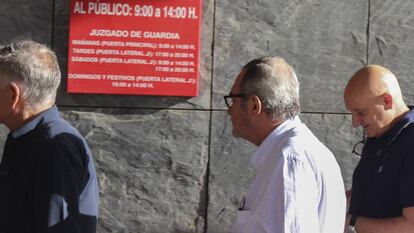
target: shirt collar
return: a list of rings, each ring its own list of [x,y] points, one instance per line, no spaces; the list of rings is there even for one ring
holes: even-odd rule
[[[396,138],[402,131],[405,128],[410,124],[414,122],[414,110],[410,110],[391,128],[382,135],[377,138],[371,138],[371,141],[374,141],[381,144],[386,143],[384,144],[389,144],[393,142]]]
[[[265,139],[260,145],[251,158],[251,163],[257,167],[258,167],[265,162],[270,152],[279,141],[284,138],[286,132],[293,128],[294,128],[302,124],[302,123],[299,117],[295,116],[286,120],[281,124],[274,129]]]
[[[16,138],[22,136],[36,128],[39,125],[47,123],[59,116],[59,114],[58,110],[56,106],[52,106],[52,107],[42,112],[31,120],[25,124],[21,127],[11,132],[10,133],[13,138]]]

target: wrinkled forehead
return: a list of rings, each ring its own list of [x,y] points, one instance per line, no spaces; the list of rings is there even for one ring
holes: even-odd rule
[[[350,111],[359,111],[364,109],[368,109],[376,104],[375,103],[377,97],[370,95],[369,95],[365,92],[345,92],[345,102],[346,108]]]

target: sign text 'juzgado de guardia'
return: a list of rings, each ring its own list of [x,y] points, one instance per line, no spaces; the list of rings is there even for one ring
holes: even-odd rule
[[[198,81],[201,11],[201,0],[70,0],[70,27],[68,59],[68,84],[67,89],[69,93],[122,94],[145,95],[184,96],[198,96]]]

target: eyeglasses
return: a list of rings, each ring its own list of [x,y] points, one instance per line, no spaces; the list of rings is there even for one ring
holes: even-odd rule
[[[362,141],[358,141],[354,146],[352,150],[352,153],[357,155],[360,156],[362,155],[362,151],[365,144],[365,140],[360,140]]]
[[[362,140],[357,142],[354,146],[351,153],[353,153],[359,156],[363,155],[362,154],[363,148],[365,144],[366,141],[365,130],[363,132],[363,136]]]
[[[228,108],[230,108],[233,104],[233,98],[246,98],[247,96],[247,95],[243,93],[235,94],[231,94],[230,92],[230,94],[223,97]]]
[[[372,159],[375,159],[383,161],[387,159],[389,157],[390,153],[388,149],[389,144],[392,142],[393,141],[391,141],[384,146],[378,149],[375,153],[371,154],[364,154],[364,156],[366,156]],[[353,153],[359,156],[362,156],[363,152],[363,150],[366,140],[365,136],[365,132],[364,130],[364,135],[362,140],[356,143],[353,148],[352,153]]]
[[[391,145],[396,139],[400,134],[411,122],[407,122],[401,128],[390,141],[389,141],[382,147],[376,150],[376,152],[371,154],[364,155],[364,156],[368,156],[370,158],[379,160],[383,161],[387,159],[391,154],[389,147],[391,146]],[[366,142],[365,131],[364,129],[363,138],[363,139],[355,144],[353,148],[352,153],[356,154],[357,155],[362,156],[363,149]]]

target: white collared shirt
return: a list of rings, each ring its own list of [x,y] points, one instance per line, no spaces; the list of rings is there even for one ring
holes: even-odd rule
[[[261,144],[253,155],[251,161],[255,167],[256,175],[245,198],[243,209],[238,211],[233,227],[233,233],[342,233],[344,228],[346,205],[346,201],[343,181],[339,167],[333,155],[313,134],[300,120],[298,116],[285,121],[274,130]]]

